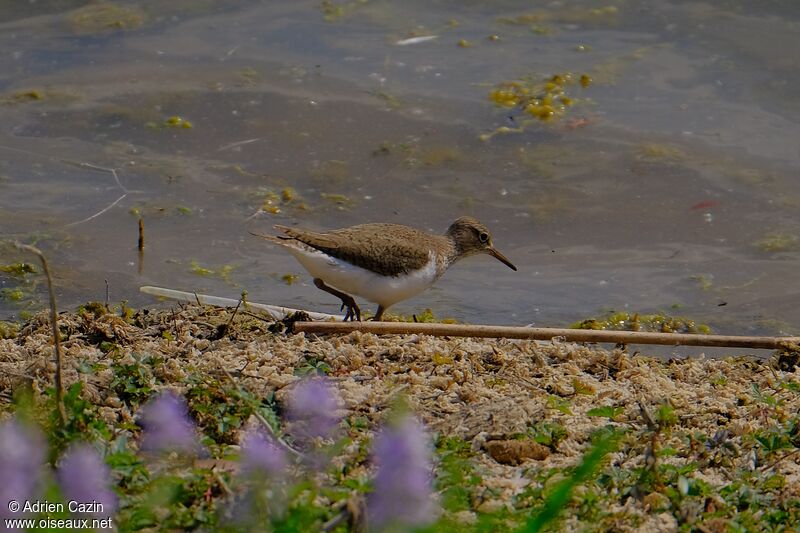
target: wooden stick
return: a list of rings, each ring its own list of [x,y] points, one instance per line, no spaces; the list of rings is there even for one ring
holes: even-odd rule
[[[143,218],[140,217],[138,220],[138,238],[137,247],[140,252],[144,250],[144,225]]]
[[[344,334],[357,331],[379,334],[421,334],[439,336],[549,340],[558,337],[571,342],[643,344],[756,348],[761,349],[796,349],[800,341],[800,337],[770,337],[661,333],[647,332],[544,328],[481,325],[424,323],[383,322],[295,322],[293,331],[300,332],[322,334]]]
[[[62,424],[66,424],[66,414],[64,402],[64,391],[62,375],[62,366],[63,360],[62,349],[60,341],[60,333],[58,325],[58,315],[55,294],[52,279],[47,260],[41,250],[33,246],[14,241],[14,244],[17,249],[37,255],[41,262],[46,279],[49,294],[50,314],[51,330],[54,344],[55,366],[56,366],[54,380],[56,404]]]
[[[179,301],[195,303],[199,305],[210,305],[224,307],[234,307],[241,302],[239,299],[232,299],[182,291],[177,290],[151,286],[142,286],[139,290],[143,293],[165,298],[173,299]],[[280,320],[293,313],[300,311],[308,312],[309,317],[313,320],[342,320],[344,316],[301,310],[285,307],[243,301],[241,304],[246,309],[257,309],[265,312],[271,316],[274,320]]]

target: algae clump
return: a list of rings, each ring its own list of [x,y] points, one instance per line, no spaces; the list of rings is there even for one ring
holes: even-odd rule
[[[127,30],[137,28],[143,24],[146,17],[144,12],[134,7],[123,6],[112,3],[98,3],[87,5],[69,13],[69,21],[75,33],[98,33],[113,30]]]
[[[680,333],[707,334],[711,331],[709,326],[684,317],[675,317],[664,314],[644,314],[621,312],[613,312],[601,318],[591,318],[580,321],[570,326],[574,329],[608,330],[621,331],[636,331],[670,333]]]

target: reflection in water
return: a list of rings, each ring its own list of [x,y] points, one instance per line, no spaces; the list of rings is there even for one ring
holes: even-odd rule
[[[678,0],[647,3],[647,10],[627,4],[531,8],[528,3],[357,3],[333,12],[294,2],[141,2],[138,8],[66,9],[64,2],[14,3],[0,22],[0,46],[13,52],[0,59],[0,234],[42,246],[54,265],[62,308],[105,297],[105,279],[111,300],[141,305],[154,303],[137,292],[139,285],[157,285],[236,298],[246,288],[251,300],[329,311],[334,309],[292,261],[248,234],[281,223],[328,229],[371,221],[398,222],[441,233],[457,215],[473,214],[494,228],[496,244],[514,258],[521,272],[499,272],[477,257],[422,295],[397,306],[400,313],[431,307],[439,315],[477,322],[561,326],[611,310],[688,316],[723,333],[796,333],[800,323],[800,257],[798,115],[798,57],[773,51],[798,48],[796,7],[732,1],[724,7]],[[489,97],[498,86],[537,87],[554,74],[588,73],[595,83],[577,90],[563,118],[541,122],[518,106],[499,107]],[[0,319],[40,305],[44,294],[33,273],[21,277],[0,271]],[[137,249],[140,218],[148,231],[144,251]],[[18,253],[3,249],[2,265],[24,260]],[[552,102],[536,98],[538,109]]]

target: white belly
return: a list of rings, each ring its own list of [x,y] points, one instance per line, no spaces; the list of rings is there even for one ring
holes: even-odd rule
[[[317,251],[305,250],[286,246],[289,250],[312,276],[322,279],[326,284],[348,294],[358,296],[387,308],[397,302],[410,298],[431,286],[437,279],[435,254],[430,253],[428,262],[422,269],[395,277],[383,276],[363,268],[355,266]]]

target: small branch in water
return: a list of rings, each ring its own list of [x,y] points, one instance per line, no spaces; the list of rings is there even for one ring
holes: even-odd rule
[[[81,224],[89,221],[103,214],[115,206],[121,201],[126,198],[130,191],[123,185],[117,173],[116,169],[103,167],[84,162],[77,162],[69,160],[62,160],[63,162],[75,165],[79,167],[110,173],[113,177],[118,187],[122,192],[122,195],[113,202],[98,212],[84,219],[64,225],[65,227],[69,227]]]
[[[140,217],[138,221],[138,242],[137,247],[140,252],[142,252],[144,248],[144,225],[143,218]]]
[[[245,140],[242,141],[234,142],[224,145],[217,149],[217,151],[224,151],[233,148],[256,142],[261,140],[261,138],[254,138]]]
[[[54,345],[55,361],[56,368],[54,379],[55,394],[56,402],[62,424],[66,422],[66,414],[63,397],[63,390],[62,369],[63,357],[60,339],[57,308],[52,278],[47,261],[43,253],[38,248],[15,241],[14,244],[17,249],[31,253],[38,256],[42,265],[46,278],[49,293],[50,315],[51,328]]]
[[[84,223],[89,221],[103,214],[118,204],[122,200],[127,197],[127,193],[122,195],[109,205],[100,211],[82,220],[81,220],[67,224],[65,227],[70,227]]]
[[[143,218],[140,217],[138,221],[138,237],[137,250],[138,248],[137,256],[138,260],[137,271],[140,276],[143,272],[144,264],[144,225]]]

